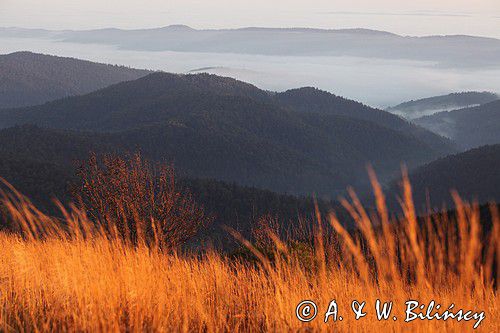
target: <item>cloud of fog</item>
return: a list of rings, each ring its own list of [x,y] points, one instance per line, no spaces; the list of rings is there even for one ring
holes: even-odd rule
[[[74,57],[88,60],[171,72],[184,73],[201,68],[205,71],[221,75],[234,77],[255,84],[264,89],[279,91],[304,86],[313,86],[378,107],[385,107],[398,104],[403,101],[453,92],[473,90],[500,92],[500,69],[456,69],[439,68],[430,63],[425,62],[394,60],[383,60],[349,57],[297,57],[245,55],[205,53],[128,51],[100,45],[61,43],[43,39],[11,38],[0,39],[0,53],[7,53],[24,50],[57,55]]]

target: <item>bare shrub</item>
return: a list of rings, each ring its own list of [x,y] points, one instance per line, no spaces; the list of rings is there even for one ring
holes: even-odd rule
[[[81,165],[78,172],[81,182],[73,191],[74,196],[81,209],[85,211],[90,219],[101,225],[108,236],[119,237],[133,243],[144,242],[150,245],[154,244],[166,248],[174,248],[184,243],[196,234],[200,228],[206,224],[209,219],[205,214],[203,208],[195,202],[187,191],[179,191],[176,187],[175,175],[172,167],[165,165],[153,165],[146,161],[138,154],[125,158],[112,155],[106,155],[100,158],[93,154],[88,160]]]
[[[273,238],[280,236],[280,222],[278,218],[269,214],[266,214],[258,219],[255,224],[252,231],[252,235],[255,240],[256,246],[263,249],[268,248],[273,248],[275,244]]]

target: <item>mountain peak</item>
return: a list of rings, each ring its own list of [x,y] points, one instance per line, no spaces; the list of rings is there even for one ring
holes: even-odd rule
[[[178,24],[174,24],[176,25],[171,25],[160,28],[160,30],[173,31],[196,31],[196,29],[194,29],[186,25]]]

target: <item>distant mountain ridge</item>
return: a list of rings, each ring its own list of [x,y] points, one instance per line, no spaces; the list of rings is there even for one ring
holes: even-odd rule
[[[17,52],[5,55],[0,55],[0,108],[9,108],[36,105],[64,97],[83,94],[123,81],[133,80],[146,75],[151,72],[143,70],[132,69],[127,67],[102,64],[77,59],[52,56],[27,52]]]
[[[453,93],[446,95],[432,97],[408,101],[395,106],[387,108],[386,111],[397,114],[408,119],[415,119],[423,116],[427,116],[438,112],[447,111],[482,105],[499,99],[499,95],[489,92],[461,92],[459,93]]]
[[[127,30],[115,29],[105,29],[81,31],[53,31],[33,30],[31,36],[42,37],[73,43],[90,43],[116,46],[122,49],[144,51],[206,52],[215,53],[230,53],[260,55],[306,56],[348,56],[398,60],[403,59],[434,62],[444,67],[485,67],[498,66],[497,60],[500,56],[500,39],[469,36],[431,36],[421,37],[401,36],[388,32],[365,29],[341,29],[335,30],[296,28],[265,28],[215,29],[198,30],[181,25],[160,28]],[[5,29],[0,29],[0,36],[15,37],[30,37],[30,29]],[[466,44],[467,48],[462,47]]]

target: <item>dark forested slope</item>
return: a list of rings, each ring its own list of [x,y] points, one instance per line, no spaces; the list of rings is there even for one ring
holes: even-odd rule
[[[100,64],[81,60],[24,52],[17,52],[12,54],[0,55],[0,108],[18,107],[41,104],[45,102],[68,96],[84,94],[123,81],[133,80],[148,74],[148,71],[138,70],[125,67]]]
[[[23,126],[0,131],[0,177],[6,180],[29,198],[44,211],[58,215],[58,211],[52,200],[56,198],[66,204],[71,201],[71,185],[78,183],[77,170],[82,161],[88,158],[90,152],[95,152],[99,155],[110,152],[126,155],[128,151],[125,144],[121,146],[117,143],[121,138],[104,135],[89,135],[82,133],[43,129],[33,126]],[[314,213],[314,204],[312,198],[302,198],[275,193],[270,191],[207,179],[186,178],[181,176],[178,180],[178,188],[191,193],[196,201],[205,207],[208,214],[214,217],[214,222],[200,236],[209,237],[211,241],[228,241],[227,233],[222,230],[220,226],[227,225],[240,231],[249,237],[251,229],[255,222],[264,215],[278,216],[285,225],[297,221],[298,217],[312,217]],[[324,209],[337,207],[335,203],[320,201],[320,207]]]
[[[464,149],[468,149],[484,145],[500,143],[500,100],[499,100],[479,106],[452,111],[437,113],[433,115],[419,118],[414,122],[430,130],[448,137],[455,141],[458,145]]]
[[[304,112],[281,102],[279,98],[243,82],[211,75],[179,75],[163,73],[154,73],[138,80],[122,83],[85,95],[68,98],[29,108],[0,111],[0,126],[6,127],[26,123],[57,129],[100,132],[113,146],[125,145],[127,149],[140,149],[156,160],[167,160],[173,162],[188,176],[212,178],[289,193],[314,193],[336,195],[348,185],[358,185],[366,182],[365,165],[371,162],[385,178],[391,176],[403,161],[413,166],[429,161],[451,150],[443,139],[383,111],[369,108],[352,101],[347,102],[353,112]]]
[[[434,149],[441,152],[449,152],[452,146],[451,142],[445,139],[416,126],[401,118],[388,112],[370,107],[358,102],[337,96],[328,92],[306,86],[305,88],[295,89],[280,93],[275,96],[279,103],[294,110],[306,113],[318,113],[344,116],[368,121],[402,132],[419,140],[427,144]]]
[[[413,187],[416,203],[420,206],[426,205],[426,192],[428,191],[432,206],[439,207],[442,203],[446,203],[448,207],[452,207],[453,201],[449,190],[457,190],[460,195],[465,199],[470,200],[476,199],[481,203],[486,203],[490,201],[500,201],[500,172],[497,171],[500,164],[500,145],[492,145],[478,148],[462,153],[450,156],[437,160],[419,168],[410,174],[411,183]],[[393,184],[392,190],[397,193],[398,191],[398,186]]]

